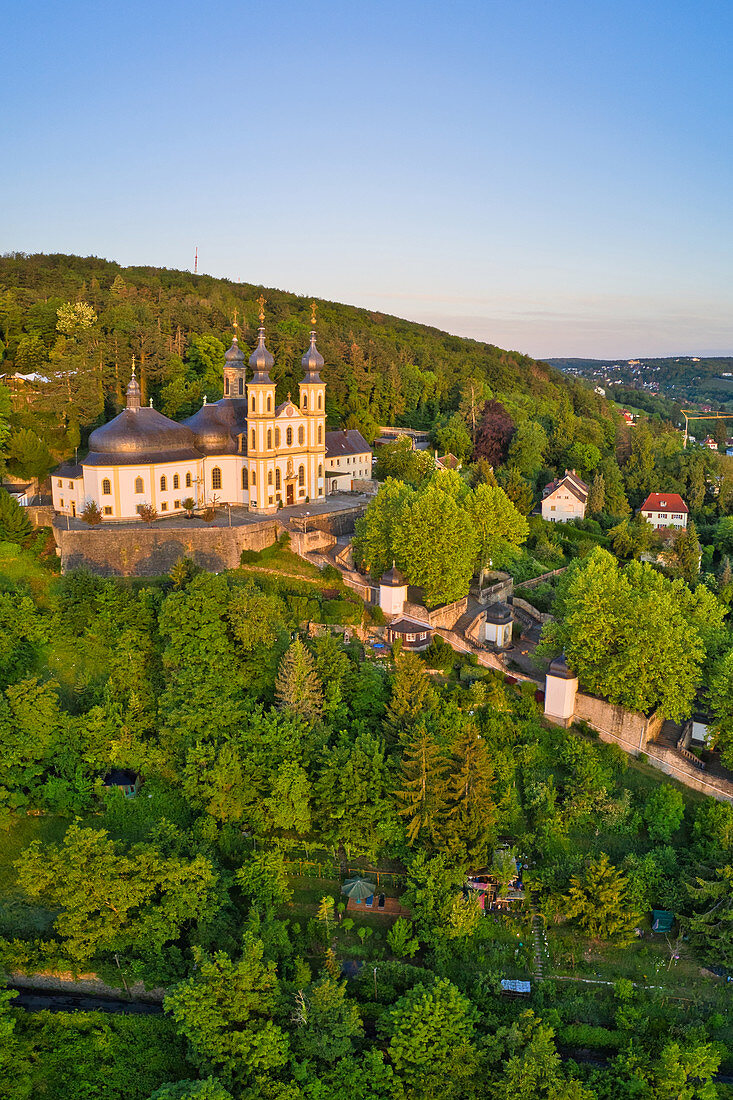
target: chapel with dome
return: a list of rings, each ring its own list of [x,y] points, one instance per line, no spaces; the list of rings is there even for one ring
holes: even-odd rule
[[[301,361],[305,374],[299,385],[299,404],[293,402],[289,393],[283,404],[275,405],[275,383],[269,375],[275,360],[266,346],[262,298],[258,342],[247,363],[252,375],[247,382],[247,364],[235,334],[225,356],[222,400],[204,404],[195,414],[179,424],[151,407],[142,406],[140,387],[133,371],[127,390],[126,407],[116,417],[90,434],[88,455],[76,466],[62,466],[51,475],[54,510],[76,516],[88,501],[96,501],[105,519],[135,519],[143,504],[152,505],[160,515],[183,512],[185,503],[192,500],[196,509],[216,504],[244,505],[256,513],[270,514],[278,508],[324,497],[326,452],[325,385],[319,374],[325,363],[317,348],[315,328],[311,333],[310,344]]]

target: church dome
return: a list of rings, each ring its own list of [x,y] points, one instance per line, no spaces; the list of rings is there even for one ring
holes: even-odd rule
[[[320,382],[319,371],[324,367],[324,360],[316,346],[316,335],[315,331],[311,331],[311,339],[310,346],[302,358],[301,363],[302,366],[308,376],[307,381]]]
[[[184,421],[185,426],[193,431],[197,448],[206,454],[217,455],[237,453],[239,449],[237,436],[246,430],[246,399],[238,400],[230,399],[210,404],[205,404],[194,414]]]
[[[92,432],[89,441],[90,453],[83,463],[94,465],[128,464],[140,461],[169,461],[189,457],[197,457],[194,433],[186,426],[179,424],[152,408],[128,407],[111,421]]]
[[[249,358],[249,366],[254,370],[255,374],[252,380],[254,383],[271,382],[269,375],[269,370],[274,366],[274,358],[265,345],[265,332],[264,327],[260,327],[257,346]]]
[[[235,333],[233,337],[231,345],[225,354],[225,361],[228,366],[237,366],[244,365],[244,354],[238,343],[238,339]]]

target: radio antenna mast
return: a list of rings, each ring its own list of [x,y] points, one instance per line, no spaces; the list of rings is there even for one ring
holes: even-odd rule
[[[194,273],[195,274],[197,274],[198,251],[198,249],[196,245],[195,252]]]

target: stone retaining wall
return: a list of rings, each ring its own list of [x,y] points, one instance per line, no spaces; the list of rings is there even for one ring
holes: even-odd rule
[[[693,764],[673,749],[661,744],[648,744],[645,750],[649,763],[691,788],[697,790],[718,800],[733,803],[733,783],[717,776],[710,775]]]
[[[54,526],[54,534],[60,551],[62,572],[78,568],[86,568],[97,574],[108,576],[152,576],[167,573],[181,556],[189,557],[209,572],[218,572],[239,567],[242,550],[258,551],[273,544],[284,529],[278,521],[266,517],[262,522],[230,527],[146,527],[142,525],[129,528],[102,525],[88,530],[65,530],[60,526]]]
[[[523,599],[513,596],[512,601],[512,606],[518,608],[528,614],[539,623],[543,624],[553,619],[552,615],[548,613],[542,613],[529,603]]]
[[[635,754],[646,750],[647,742],[653,739],[661,729],[664,720],[656,715],[648,716],[610,703],[604,699],[580,692],[576,695],[574,719],[578,721],[585,721],[597,731],[602,740],[610,740],[620,745],[625,751]]]

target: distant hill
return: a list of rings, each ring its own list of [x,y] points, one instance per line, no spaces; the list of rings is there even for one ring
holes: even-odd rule
[[[605,388],[611,385],[635,388],[667,398],[679,404],[701,405],[708,404],[722,411],[733,411],[733,357],[679,357],[643,358],[630,360],[608,359],[552,358],[548,362],[570,376],[581,377]]]
[[[0,373],[14,388],[15,425],[32,427],[59,456],[80,431],[82,442],[93,426],[119,410],[134,354],[144,395],[171,417],[186,416],[201,404],[204,393],[210,401],[221,396],[221,364],[237,311],[241,344],[252,347],[257,331],[258,296],[266,296],[267,343],[274,356],[279,401],[296,392],[310,328],[310,303],[306,298],[280,290],[163,268],[127,267],[96,257],[12,254],[0,258]],[[377,425],[392,423],[428,429],[457,410],[462,388],[469,379],[483,384],[513,407],[515,421],[542,413],[548,425],[567,409],[587,419],[609,419],[609,408],[584,385],[548,365],[524,355],[377,312],[328,301],[318,301],[318,345],[324,357],[329,426],[358,426],[372,439]],[[17,373],[26,375],[27,381],[12,378]]]

